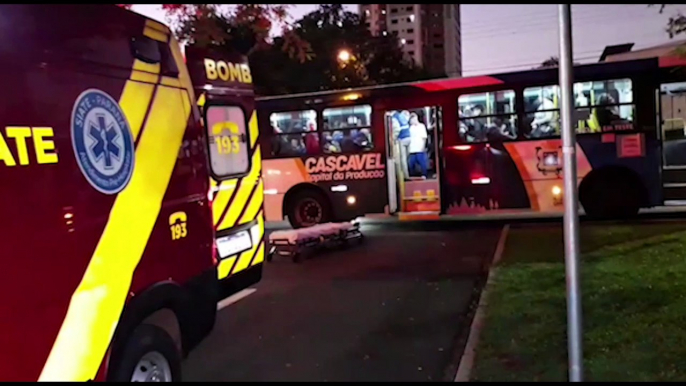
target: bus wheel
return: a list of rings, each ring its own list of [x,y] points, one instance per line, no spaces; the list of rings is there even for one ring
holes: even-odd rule
[[[586,184],[583,183],[579,188],[579,198],[582,205],[588,216],[593,219],[625,219],[633,217],[638,214],[641,204],[641,193],[638,187],[640,182],[635,181],[631,178],[610,174],[603,174],[602,178],[596,178]]]
[[[142,324],[135,329],[122,349],[121,356],[112,363],[110,368],[114,371],[110,379],[116,382],[181,382],[181,359],[172,337],[162,328],[148,324]]]
[[[290,202],[288,213],[288,218],[291,225],[294,229],[312,226],[317,224],[329,222],[331,219],[331,207],[326,197],[322,194],[314,190],[304,190],[296,194]]]

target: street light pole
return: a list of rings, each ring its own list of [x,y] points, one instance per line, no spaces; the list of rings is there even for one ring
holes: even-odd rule
[[[583,377],[582,334],[582,322],[581,299],[579,285],[579,226],[577,188],[576,142],[574,128],[572,124],[572,115],[574,106],[573,90],[572,25],[570,4],[559,4],[559,25],[560,51],[559,78],[561,89],[561,104],[564,177],[564,233],[567,299],[567,323],[569,382],[581,382]]]

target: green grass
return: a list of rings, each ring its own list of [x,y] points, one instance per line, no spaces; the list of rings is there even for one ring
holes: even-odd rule
[[[665,223],[644,225],[582,225],[581,236],[582,261],[581,282],[583,308],[585,381],[669,381],[686,380],[686,367],[682,364],[686,357],[686,224]],[[482,331],[472,378],[477,381],[565,381],[567,376],[566,309],[562,230],[549,226],[511,228],[504,255],[488,294],[485,325]]]

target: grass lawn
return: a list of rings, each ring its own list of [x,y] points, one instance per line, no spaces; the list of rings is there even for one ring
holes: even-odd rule
[[[632,225],[581,225],[582,269],[581,283],[583,305],[585,381],[686,381],[686,282],[686,223],[669,223]],[[485,324],[481,334],[472,381],[567,381],[566,306],[562,232],[561,225],[513,227],[510,231],[502,260],[488,294]]]

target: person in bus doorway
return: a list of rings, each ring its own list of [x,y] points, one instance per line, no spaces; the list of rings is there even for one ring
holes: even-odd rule
[[[396,140],[399,145],[399,154],[402,171],[405,179],[410,179],[408,164],[410,140],[410,113],[406,109],[401,112],[396,111],[393,115],[392,121],[393,123],[393,131],[396,136]]]
[[[415,113],[411,113],[409,122],[411,127],[409,128],[410,134],[409,157],[409,170],[414,170],[415,166],[419,165],[422,177],[427,179],[428,173],[428,161],[426,151],[426,144],[428,137],[427,128],[423,123],[419,122],[418,115]]]

